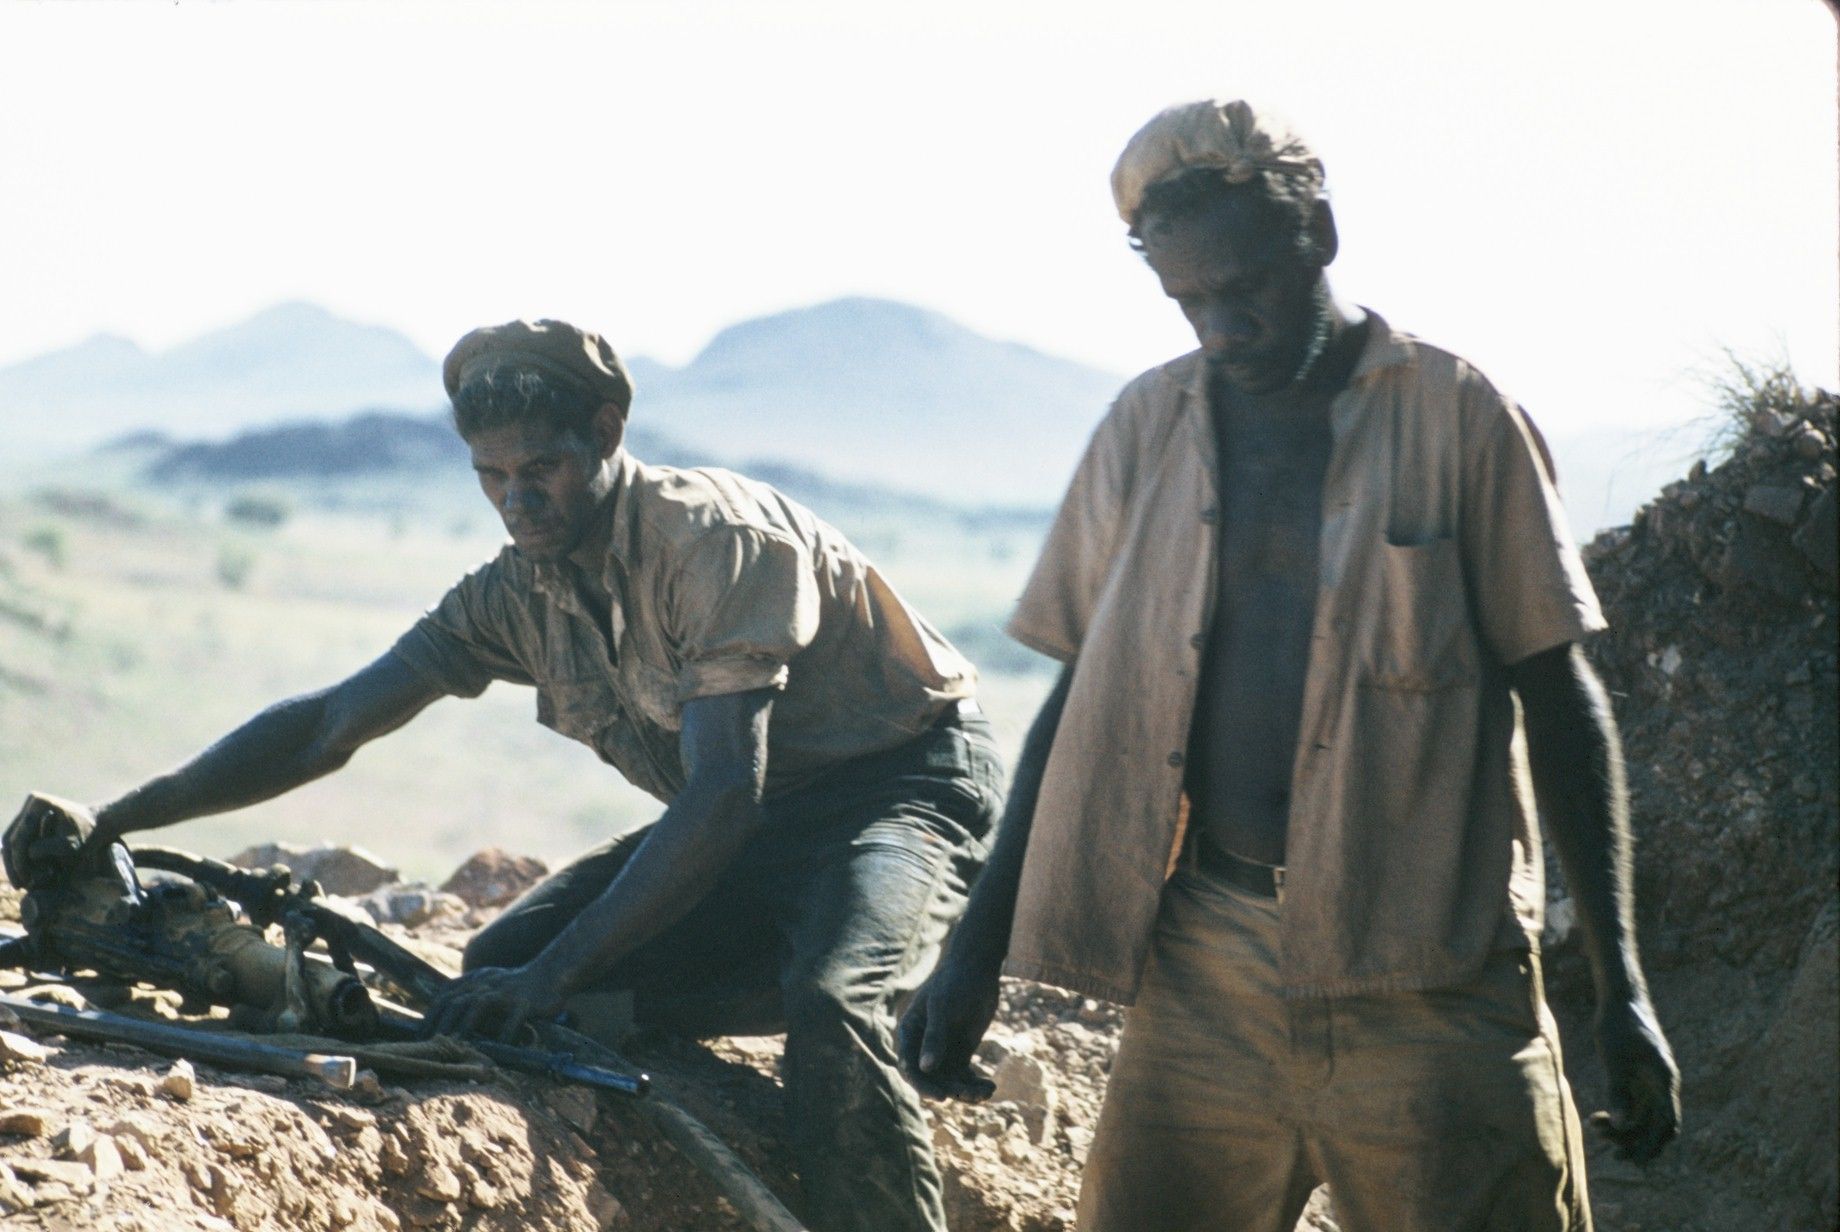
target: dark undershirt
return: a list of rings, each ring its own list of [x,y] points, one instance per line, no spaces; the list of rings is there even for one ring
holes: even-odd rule
[[[1275,865],[1284,864],[1292,772],[1315,615],[1322,491],[1331,445],[1329,410],[1334,397],[1346,384],[1366,338],[1365,320],[1339,335],[1305,382],[1275,394],[1250,397],[1212,380],[1210,398],[1218,451],[1218,560],[1215,608],[1204,651],[1185,779],[1197,839],[1249,860]]]

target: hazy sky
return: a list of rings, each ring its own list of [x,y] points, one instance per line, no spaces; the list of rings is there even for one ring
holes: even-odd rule
[[[1521,397],[1550,430],[1679,419],[1702,401],[1694,379],[1726,348],[1790,355],[1805,380],[1837,383],[1835,21],[1817,0],[1563,0],[1536,5],[1460,0],[906,4],[690,0],[586,4],[6,3],[0,22],[0,364],[107,329],[157,348],[290,297],[402,328],[437,356],[466,327],[520,315],[561,315],[602,330],[624,351],[683,361],[718,327],[748,315],[854,292],[897,297],[937,308],[984,331],[1129,373],[1194,345],[1124,241],[1106,176],[1122,141],[1162,104],[1206,94],[1243,95],[1287,111],[1324,152],[1343,237],[1338,286],[1399,324],[1469,355]]]

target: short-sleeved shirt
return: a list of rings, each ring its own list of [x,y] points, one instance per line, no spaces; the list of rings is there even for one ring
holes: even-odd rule
[[[798,787],[832,764],[906,743],[975,690],[975,671],[842,534],[772,488],[727,471],[646,466],[622,451],[612,461],[612,486],[590,539],[611,604],[606,628],[600,627],[575,565],[532,562],[511,545],[461,580],[392,647],[421,676],[451,695],[476,696],[497,679],[536,687],[538,721],[589,746],[636,785],[667,802],[687,783],[679,748],[683,706],[693,699],[765,688],[780,690],[769,724],[767,793]]]
[[[1543,903],[1543,868],[1523,741],[1505,667],[1603,628],[1603,618],[1565,521],[1545,447],[1525,414],[1466,361],[1392,328],[1372,313],[1368,340],[1347,387],[1333,399],[1318,562],[1319,587],[1291,787],[1281,922],[1280,976],[1289,995],[1334,995],[1447,986],[1474,976],[1493,948],[1537,935]],[[1127,1003],[1134,997],[1181,829],[1185,757],[1216,585],[1217,459],[1203,356],[1197,351],[1133,379],[1093,435],[1009,627],[1015,638],[1076,667],[1040,792],[1017,906],[1008,971]]]

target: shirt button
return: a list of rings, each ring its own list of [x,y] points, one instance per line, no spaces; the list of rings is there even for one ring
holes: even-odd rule
[[[1217,520],[1218,514],[1217,508],[1213,506],[1209,506],[1201,511],[1200,515],[1200,519],[1203,523],[1212,524]]]
[[[1205,638],[1204,634],[1196,633],[1188,640],[1191,647],[1198,649],[1202,648],[1205,642]]]
[[[1171,752],[1168,756],[1167,761],[1170,766],[1179,768],[1184,764],[1184,755],[1179,752]]]

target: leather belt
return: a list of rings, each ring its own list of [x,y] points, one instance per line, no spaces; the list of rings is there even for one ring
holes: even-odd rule
[[[1243,859],[1203,839],[1195,844],[1197,865],[1204,871],[1254,895],[1274,899],[1279,898],[1283,886],[1285,870],[1283,866],[1275,866]]]

